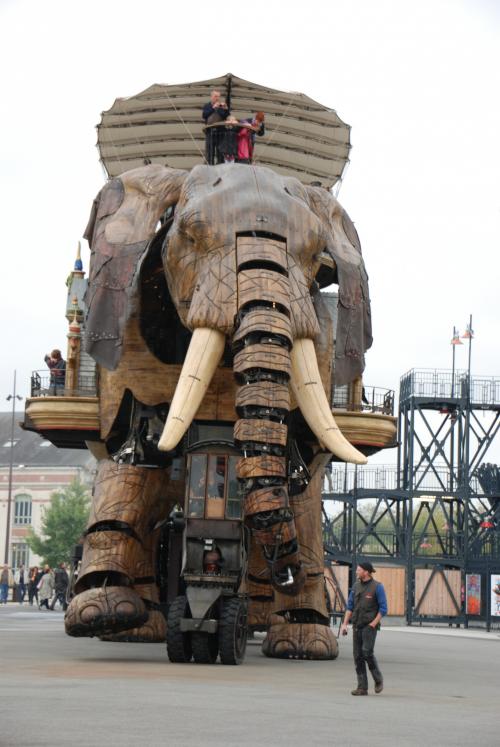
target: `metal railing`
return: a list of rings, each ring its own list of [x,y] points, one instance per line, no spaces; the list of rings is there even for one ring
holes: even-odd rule
[[[485,559],[489,559],[500,560],[500,531],[497,529],[490,529],[471,540],[469,551],[469,557],[476,560]]]
[[[80,375],[78,379],[78,388],[69,390],[65,387],[65,376],[55,376],[49,371],[44,370],[40,371],[33,371],[31,375],[31,398],[50,396],[73,397],[96,397],[96,378],[95,374]]]
[[[413,552],[415,556],[422,557],[434,557],[453,558],[463,554],[464,548],[464,533],[461,531],[454,531],[448,533],[444,531],[440,534],[427,532],[424,534],[415,529],[413,530]]]
[[[393,390],[379,387],[364,386],[363,389],[362,399],[360,403],[353,403],[350,398],[349,387],[345,385],[336,388],[334,387],[332,399],[332,407],[338,409],[346,409],[350,411],[358,411],[376,413],[380,413],[388,415],[393,415],[394,409],[395,394]]]
[[[358,466],[332,463],[331,471],[327,470],[325,477],[324,492],[334,494],[346,494],[356,490],[404,490],[403,471],[399,474],[400,479],[398,484],[398,470],[396,465]],[[456,492],[457,476],[455,476],[453,491],[450,488],[450,475],[449,468],[445,465],[434,465],[430,468],[425,463],[415,471],[412,482],[414,489],[419,492],[440,493],[444,491]],[[482,495],[484,491],[476,475],[472,475],[470,481],[471,492],[475,495]]]
[[[403,375],[400,380],[400,402],[404,402],[413,397],[423,397],[437,400],[454,398],[461,399],[466,399],[468,394],[468,371],[458,370],[453,373],[451,370],[427,369],[412,369]],[[500,377],[471,376],[470,387],[470,402],[476,406],[483,406],[500,405]]]

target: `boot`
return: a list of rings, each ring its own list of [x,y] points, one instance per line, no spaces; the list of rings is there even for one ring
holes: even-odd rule
[[[379,669],[375,659],[369,666],[371,674],[374,680],[375,685],[374,688],[376,694],[383,692],[383,678],[382,674]]]
[[[351,691],[351,695],[356,696],[363,696],[368,695],[368,684],[366,670],[364,673],[358,672],[357,675],[357,688]]]

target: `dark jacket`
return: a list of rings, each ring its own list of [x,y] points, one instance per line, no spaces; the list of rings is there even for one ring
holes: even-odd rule
[[[204,105],[202,112],[202,116],[206,124],[213,124],[212,117],[214,117],[214,121],[224,121],[228,117],[230,112],[229,108],[225,109],[218,107],[214,108],[211,102]],[[216,114],[217,119],[215,119]],[[208,120],[212,120],[209,122]]]
[[[65,593],[68,586],[69,580],[68,574],[66,570],[61,568],[55,569],[55,593]]]
[[[383,586],[372,578],[368,581],[364,582],[357,580],[353,587],[353,595],[352,602],[353,608],[351,621],[353,626],[358,627],[363,627],[373,621],[380,609],[382,614],[386,614],[379,603],[379,595],[376,588]]]

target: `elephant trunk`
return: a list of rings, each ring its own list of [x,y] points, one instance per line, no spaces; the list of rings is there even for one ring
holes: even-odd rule
[[[247,253],[238,251],[238,323],[233,339],[234,373],[239,385],[236,396],[236,408],[239,418],[234,427],[234,437],[243,454],[237,466],[237,475],[245,488],[244,516],[257,544],[261,546],[269,567],[273,586],[283,593],[296,594],[302,588],[306,577],[300,561],[293,513],[289,504],[287,465],[287,419],[290,407],[289,386],[291,371],[291,351],[293,344],[290,318],[289,295],[284,289],[287,284],[286,267],[277,265],[270,271],[267,263],[260,267],[256,263],[254,243],[251,264],[245,261]]]

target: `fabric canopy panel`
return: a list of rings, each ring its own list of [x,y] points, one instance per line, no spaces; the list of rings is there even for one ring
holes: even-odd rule
[[[301,93],[287,93],[255,84],[228,74],[220,78],[181,85],[154,85],[133,97],[117,99],[111,108],[102,114],[101,123],[97,126],[100,157],[108,176],[114,177],[129,169],[143,165],[145,159],[175,168],[189,169],[205,162],[205,139],[201,114],[202,107],[209,100],[211,90],[217,88],[228,101],[233,115],[239,119],[248,117],[258,111],[265,112],[266,134],[257,139],[253,163],[269,167],[281,174],[295,177],[305,184],[319,181],[324,187],[331,187],[339,180],[347,162],[350,148],[350,127],[339,118],[335,111],[320,104]]]

